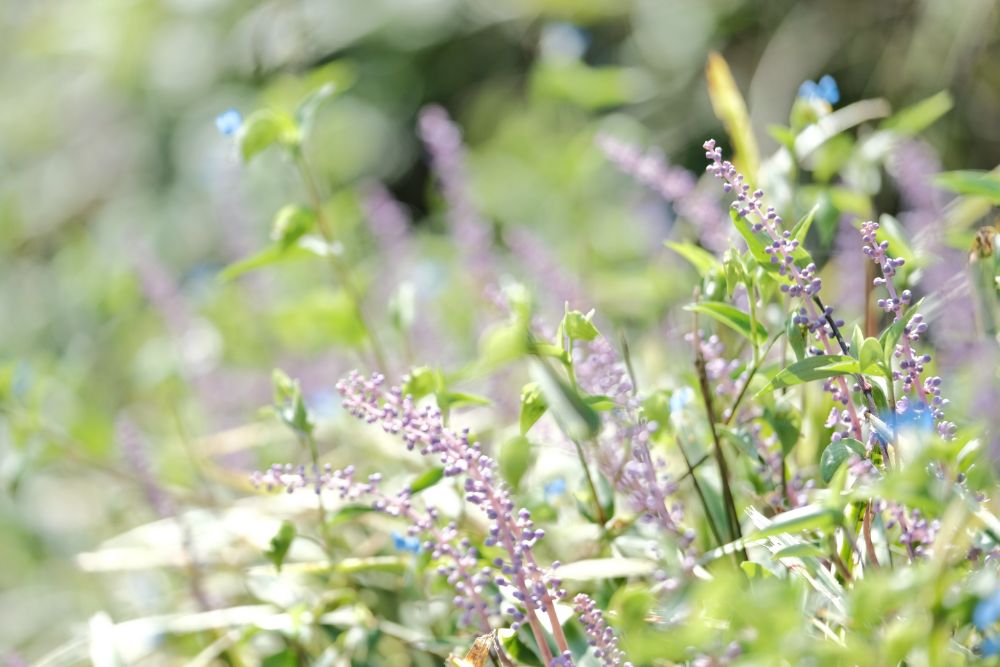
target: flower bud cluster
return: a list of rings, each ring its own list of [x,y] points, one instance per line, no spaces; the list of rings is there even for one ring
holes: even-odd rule
[[[914,346],[926,332],[928,327],[921,314],[916,313],[906,323],[892,353],[899,369],[893,371],[893,379],[901,382],[903,396],[896,404],[897,413],[912,416],[929,411],[941,436],[948,439],[954,436],[956,429],[955,424],[945,419],[944,410],[949,401],[941,396],[941,378],[937,376],[924,377],[926,367],[932,360],[931,355],[918,353]],[[888,255],[888,241],[878,241],[877,234],[880,225],[876,222],[870,221],[862,224],[861,233],[864,244],[863,251],[881,270],[882,276],[874,278],[874,286],[885,288],[889,298],[878,298],[877,305],[897,322],[904,320],[907,308],[912,304],[913,296],[909,289],[898,292],[893,279],[906,261],[902,258],[893,258]],[[916,396],[916,403],[904,395]]]
[[[494,459],[482,452],[479,444],[470,440],[468,429],[457,432],[445,426],[440,411],[430,406],[420,407],[398,387],[384,389],[385,379],[378,373],[366,379],[354,371],[350,376],[336,384],[345,408],[350,414],[371,424],[378,424],[388,433],[401,437],[407,448],[438,459],[449,477],[464,476],[463,487],[467,501],[481,509],[490,521],[485,545],[502,547],[507,557],[494,559],[493,565],[499,572],[492,582],[502,591],[506,591],[517,603],[501,610],[513,616],[515,629],[523,620],[529,624],[544,653],[548,650],[538,617],[538,613],[546,613],[551,623],[555,618],[555,600],[565,597],[561,583],[554,575],[555,563],[547,570],[537,563],[533,549],[537,542],[544,537],[544,530],[536,528],[527,509],[517,508],[508,489],[501,479]],[[552,624],[560,649],[568,647],[556,620]]]
[[[251,473],[250,480],[254,487],[272,491],[279,488],[291,493],[299,489],[312,488],[316,494],[329,490],[336,492],[342,500],[356,501],[369,494],[375,493],[382,477],[378,473],[370,475],[367,482],[360,483],[355,480],[355,470],[353,465],[340,470],[333,470],[329,463],[322,467],[301,465],[296,466],[290,463],[273,465],[265,471],[255,471]]]
[[[804,267],[798,266],[794,255],[799,248],[799,241],[793,238],[790,231],[781,229],[782,220],[773,207],[764,205],[764,192],[759,189],[751,190],[751,186],[730,161],[722,159],[722,151],[711,138],[703,144],[708,161],[707,171],[720,179],[725,192],[734,194],[735,198],[731,205],[739,217],[743,218],[755,233],[764,233],[771,241],[764,249],[772,265],[777,265],[779,275],[787,279],[779,288],[791,297],[802,297],[802,304],[793,317],[795,324],[805,327],[817,340],[818,345],[809,346],[809,353],[814,355],[835,354],[841,352],[832,344],[835,333],[831,324],[842,327],[843,321],[834,320],[832,308],[818,306],[818,297],[823,281],[818,277],[816,264],[810,263]],[[849,426],[841,435],[862,439],[862,427],[849,388],[843,377],[837,377],[825,383],[824,388],[831,393],[835,402],[845,406]]]
[[[684,511],[681,503],[672,501],[670,497],[677,491],[677,484],[666,471],[666,461],[652,453],[649,446],[650,437],[657,429],[657,423],[645,421],[641,416],[639,399],[633,394],[633,385],[626,366],[612,346],[605,338],[597,338],[584,349],[577,348],[574,369],[579,387],[588,394],[608,396],[616,406],[609,414],[598,440],[595,459],[601,472],[628,501],[633,510],[639,513],[644,520],[655,523],[666,532],[675,535],[686,554],[687,565],[694,565],[693,550],[694,532],[683,525]]]
[[[631,663],[624,661],[625,656],[619,647],[619,641],[612,628],[608,626],[601,611],[593,600],[585,594],[581,593],[574,597],[574,608],[584,628],[594,655],[603,667],[631,667]]]

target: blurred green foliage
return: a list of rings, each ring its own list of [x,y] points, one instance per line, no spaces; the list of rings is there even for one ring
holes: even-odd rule
[[[943,155],[942,187],[997,200],[992,170],[1000,160],[999,7],[989,0],[841,3],[635,0],[422,0],[233,2],[229,0],[10,0],[0,6],[0,331],[0,597],[0,645],[32,660],[70,642],[87,626],[99,637],[105,619],[139,619],[130,628],[140,652],[192,657],[215,641],[252,641],[268,664],[290,664],[328,640],[394,665],[441,663],[450,629],[445,610],[421,599],[423,571],[410,567],[410,554],[380,556],[385,534],[350,523],[351,507],[332,517],[338,548],[366,547],[333,567],[324,590],[310,588],[308,565],[320,559],[318,547],[285,528],[282,520],[315,511],[308,499],[251,496],[245,473],[278,460],[308,461],[294,435],[259,413],[271,400],[273,367],[302,383],[287,391],[289,423],[309,437],[304,406],[320,417],[316,434],[324,460],[337,466],[378,460],[387,475],[419,477],[421,469],[378,436],[339,421],[331,384],[350,367],[371,366],[369,330],[350,290],[364,292],[397,375],[418,364],[428,369],[410,379],[445,410],[507,400],[521,428],[506,431],[472,408],[473,429],[498,447],[504,477],[522,488],[538,520],[575,509],[567,498],[545,498],[545,475],[528,470],[528,431],[546,407],[583,440],[594,433],[602,407],[585,402],[556,370],[566,363],[569,348],[552,350],[533,374],[514,370],[507,395],[491,391],[488,375],[528,350],[526,313],[503,313],[480,302],[479,290],[454,270],[463,252],[447,239],[444,208],[414,130],[419,108],[442,103],[465,129],[474,201],[502,246],[523,229],[587,295],[567,313],[554,343],[594,337],[586,311],[594,307],[609,338],[621,331],[644,363],[642,378],[659,377],[677,354],[678,333],[667,312],[689,300],[692,286],[715,265],[688,242],[697,234],[607,165],[592,139],[601,131],[662,148],[674,162],[702,172],[702,141],[727,129],[751,138],[765,157],[784,144],[798,158],[811,157],[812,185],[771,195],[803,217],[820,200],[806,227],[816,259],[832,257],[839,215],[895,211],[898,197],[877,160],[855,161],[867,135],[839,134],[817,148],[798,133],[816,118],[789,116],[800,82],[830,72],[848,101],[882,97],[893,111],[929,99],[879,130],[922,135]],[[698,606],[747,638],[762,616],[774,631],[746,640],[762,656],[783,655],[788,662],[893,664],[934,627],[932,617],[963,616],[993,582],[949,580],[930,561],[897,580],[885,573],[865,579],[846,599],[858,629],[835,659],[804,639],[797,588],[778,585],[765,574],[690,591],[677,607]],[[711,644],[715,625],[670,626],[673,614],[641,587],[604,592],[635,662],[690,659],[686,647]],[[420,231],[412,269],[401,282],[367,227],[366,203],[375,182],[385,183]],[[733,263],[701,286],[719,291],[695,308],[756,347],[767,342],[747,315],[722,303],[747,276]],[[711,51],[723,53],[746,100],[747,118],[714,113],[704,73]],[[206,588],[235,605],[182,631],[200,595],[181,545],[191,543],[210,567]],[[303,239],[319,217],[344,244],[322,248],[352,267],[346,282]],[[567,312],[563,302],[546,303],[546,283],[510,262],[506,272],[530,286],[550,328]],[[213,119],[228,107],[244,111],[246,133],[239,147],[218,133]],[[147,501],[153,479],[187,517],[180,529]],[[555,551],[590,557],[592,537],[566,530]],[[822,370],[793,365],[769,381],[774,388],[824,376]],[[122,422],[137,424],[148,471],[129,459]],[[300,151],[322,193],[318,202],[280,146]],[[874,619],[921,594],[917,614],[882,627]],[[802,453],[833,480],[846,452]],[[865,331],[858,371],[887,350]],[[428,321],[436,338],[415,352],[405,346]],[[955,380],[956,403],[972,404],[975,384]],[[964,223],[949,242],[965,251],[976,232]],[[295,578],[290,592],[268,564],[265,552]],[[895,253],[916,257],[902,232],[888,237]],[[816,437],[824,414],[803,414],[801,429]],[[321,626],[306,616],[320,607],[338,610]],[[912,498],[916,478],[886,492]],[[747,165],[754,151],[732,138]],[[684,260],[662,246],[669,234]],[[798,429],[774,418],[774,431]],[[296,641],[275,642],[273,628]],[[856,188],[835,179],[848,171]],[[861,316],[857,300],[842,307]]]

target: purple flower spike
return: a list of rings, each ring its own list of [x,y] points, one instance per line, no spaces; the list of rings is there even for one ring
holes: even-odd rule
[[[593,653],[603,667],[631,667],[631,663],[624,661],[624,654],[619,647],[619,641],[613,630],[608,626],[601,611],[592,599],[585,594],[581,593],[574,597],[574,608],[584,628],[588,638],[588,644],[592,647]]]
[[[764,251],[771,257],[771,263],[778,266],[778,272],[784,279],[779,289],[791,297],[801,297],[801,305],[793,322],[806,328],[820,345],[809,347],[810,354],[817,355],[841,353],[833,342],[834,332],[830,322],[833,318],[833,308],[821,309],[817,304],[822,282],[813,263],[801,268],[796,262],[795,254],[800,242],[792,237],[791,232],[782,228],[782,220],[773,207],[764,204],[762,189],[751,190],[751,186],[730,161],[723,160],[721,149],[712,138],[703,144],[709,164],[706,170],[723,182],[723,191],[735,195],[731,207],[756,231],[765,233],[771,241]],[[841,376],[825,382],[824,387],[831,395],[835,404],[842,406],[845,430],[841,435],[863,440],[861,423],[846,380]]]
[[[386,432],[400,437],[408,449],[438,459],[448,477],[463,476],[466,501],[479,507],[490,521],[485,546],[499,546],[507,555],[495,564],[503,577],[493,580],[497,586],[507,590],[521,608],[513,607],[504,609],[518,622],[523,618],[529,624],[547,664],[554,659],[549,650],[538,614],[545,614],[551,624],[557,645],[565,654],[568,645],[555,611],[555,601],[566,596],[552,570],[539,566],[533,551],[535,544],[544,537],[544,531],[536,528],[527,509],[517,508],[509,490],[501,479],[495,460],[481,451],[480,445],[470,439],[468,429],[458,432],[445,426],[440,411],[430,406],[418,407],[412,397],[404,395],[400,387],[384,388],[385,380],[379,373],[367,379],[354,371],[349,377],[338,382],[337,389],[343,398],[343,406],[352,415],[371,424],[379,424]],[[462,542],[459,547],[468,549],[468,543]],[[482,583],[472,586],[481,590]]]
[[[949,402],[941,396],[941,378],[936,376],[924,377],[926,366],[931,360],[931,355],[918,353],[913,345],[926,333],[928,326],[920,313],[913,315],[905,325],[893,352],[899,370],[893,370],[893,378],[902,383],[902,393],[917,397],[914,405],[905,395],[897,402],[896,409],[899,414],[912,417],[919,412],[929,411],[934,420],[938,433],[945,439],[953,438],[957,429],[955,424],[946,420],[943,409]],[[871,221],[862,224],[861,233],[864,244],[863,251],[881,270],[882,276],[875,278],[873,282],[876,287],[884,287],[889,297],[877,300],[878,306],[893,317],[894,322],[902,321],[913,298],[909,290],[897,291],[893,279],[898,269],[904,265],[904,259],[890,257],[887,253],[889,242],[877,240],[878,223]]]

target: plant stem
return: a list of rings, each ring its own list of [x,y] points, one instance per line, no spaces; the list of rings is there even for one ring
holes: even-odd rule
[[[316,215],[317,228],[327,245],[327,252],[331,265],[338,281],[354,304],[356,315],[366,333],[377,371],[384,374],[387,370],[386,358],[375,329],[367,322],[363,310],[363,299],[350,277],[350,271],[335,249],[336,239],[323,210],[323,200],[311,170],[300,147],[296,147],[292,151],[295,162],[305,186],[312,206]]]
[[[726,504],[730,525],[730,535],[734,540],[742,538],[742,533],[729,478],[729,471],[716,426],[716,419],[711,390],[708,380],[705,360],[700,347],[700,340],[697,323],[697,313],[695,313],[694,328],[695,365],[704,402],[713,441],[715,459],[717,463],[722,483],[724,500]],[[740,552],[744,560],[749,560],[745,548],[741,546]]]
[[[692,480],[693,485],[703,507],[711,531],[719,546],[722,547],[725,543],[712,516],[706,497],[694,472],[694,468],[690,461],[678,436],[676,442],[687,469],[686,475],[690,475]],[[701,460],[706,460],[707,456]]]
[[[573,442],[591,494],[594,502],[596,515],[602,527],[607,524],[607,517],[604,511],[588,464],[581,445],[575,438]]]

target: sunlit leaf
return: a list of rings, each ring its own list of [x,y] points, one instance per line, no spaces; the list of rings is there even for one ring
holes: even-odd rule
[[[752,323],[749,314],[723,302],[703,301],[685,306],[686,310],[706,315],[730,328],[749,340],[759,343],[767,340],[767,330],[760,322]]]
[[[829,483],[837,469],[849,458],[852,453],[860,457],[864,457],[865,453],[865,448],[862,443],[854,439],[846,438],[832,442],[824,449],[820,462],[820,470],[823,481]]]
[[[858,361],[852,357],[840,355],[823,355],[819,356],[808,357],[789,366],[781,371],[762,389],[758,392],[757,396],[785,387],[793,386],[801,383],[848,374],[855,374],[860,371]]]

